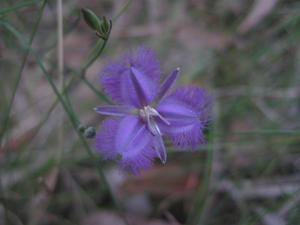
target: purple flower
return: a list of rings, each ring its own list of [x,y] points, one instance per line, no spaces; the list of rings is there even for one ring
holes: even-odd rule
[[[159,157],[164,164],[167,158],[166,150],[163,137],[169,138],[175,147],[182,149],[190,148],[195,149],[205,141],[203,131],[211,117],[211,99],[204,90],[193,86],[187,86],[178,88],[169,94],[169,91],[174,84],[179,74],[179,68],[175,69],[160,85],[160,63],[155,54],[151,49],[144,47],[139,47],[133,55],[125,55],[117,62],[111,62],[105,67],[100,75],[100,79],[105,93],[109,95],[118,105],[99,106],[95,108],[95,112],[105,115],[114,116],[104,120],[95,138],[97,150],[102,154],[104,159],[114,159],[118,161],[123,168],[137,175],[141,169],[151,168],[154,157]]]

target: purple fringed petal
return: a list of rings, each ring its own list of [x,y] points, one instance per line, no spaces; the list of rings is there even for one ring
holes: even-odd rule
[[[156,96],[158,89],[159,85],[160,73],[160,63],[155,54],[151,49],[143,47],[139,47],[136,52],[132,55],[126,55],[119,60],[119,62],[111,62],[105,67],[100,75],[100,79],[105,93],[111,96],[114,101],[121,104],[125,104],[132,105],[136,107],[140,107],[146,104],[150,104]],[[145,95],[145,103],[141,102],[139,95],[134,84],[131,79],[133,74],[134,70],[134,75]]]
[[[156,156],[156,154],[154,150],[153,149],[149,150],[148,149],[146,150],[144,149],[140,154],[122,159],[121,162],[120,166],[127,171],[135,175],[139,175],[141,171],[141,170],[153,168],[153,160]]]
[[[163,133],[171,139],[173,144],[177,146],[182,149],[189,148],[195,149],[199,144],[204,143],[205,139],[204,140],[203,130],[210,119],[211,105],[211,99],[206,93],[203,89],[199,89],[196,87],[190,86],[177,88],[172,94],[168,96],[157,106],[157,110],[164,118],[170,122],[170,125],[158,121],[160,127]]]
[[[142,122],[139,117],[135,116],[126,116],[121,119],[105,119],[100,128],[100,129],[95,138],[96,143],[96,147],[99,153],[102,153],[104,159],[114,159],[119,162],[121,167],[137,175],[141,169],[151,168],[152,164],[152,161],[155,156],[155,153],[152,148],[152,139],[153,137]]]
[[[117,150],[114,146],[115,140],[115,133],[118,128],[119,122],[120,124],[120,119],[118,119],[106,118],[101,124],[97,133],[95,137],[95,146],[97,150],[97,152],[102,154],[102,158],[105,159],[116,159],[118,155],[118,151]]]

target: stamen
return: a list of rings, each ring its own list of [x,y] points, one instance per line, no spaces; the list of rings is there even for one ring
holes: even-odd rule
[[[170,125],[170,122],[167,120],[162,116],[158,113],[157,115],[162,121],[168,125]]]
[[[158,112],[157,110],[149,106],[145,106],[147,107],[147,111],[149,112],[150,116],[158,116],[162,121],[168,125],[170,125],[170,122],[168,121],[159,113]]]
[[[153,108],[149,106],[146,106],[142,109],[140,109],[140,115],[143,120],[147,123],[147,126],[151,133],[156,136],[157,135],[161,136],[162,135],[158,126],[154,119],[155,115],[156,116],[162,120],[165,124],[170,125],[170,122],[168,121],[160,114]]]
[[[161,135],[159,128],[158,131],[156,128],[158,127],[154,125],[154,123],[156,124],[153,120],[152,116],[151,118],[149,114],[147,114],[147,126],[150,131],[154,136],[159,135]]]

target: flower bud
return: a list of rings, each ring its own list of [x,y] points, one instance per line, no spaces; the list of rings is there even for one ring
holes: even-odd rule
[[[100,28],[101,24],[101,21],[94,12],[89,9],[85,8],[82,8],[81,11],[83,15],[83,17],[85,21],[89,26],[89,27],[98,32]]]
[[[104,40],[107,40],[111,30],[112,26],[112,22],[111,20],[107,20],[103,15],[101,23],[99,30],[99,31],[96,32],[96,35]]]
[[[89,26],[91,28],[95,31],[97,36],[102,39],[105,40],[107,40],[111,30],[112,26],[112,22],[111,20],[107,20],[103,15],[102,19],[98,18],[98,17],[94,12],[89,9],[85,8],[81,9],[83,16],[83,17],[85,21]]]
[[[96,134],[96,129],[93,127],[87,127],[89,128],[85,129],[84,133],[83,133],[86,138],[93,138]]]

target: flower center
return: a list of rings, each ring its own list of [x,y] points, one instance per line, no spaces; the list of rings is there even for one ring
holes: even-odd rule
[[[170,125],[169,121],[166,120],[157,110],[153,108],[148,105],[149,106],[144,106],[144,108],[140,109],[140,115],[142,119],[147,125],[147,126],[151,133],[155,136],[157,135],[162,136],[161,132],[158,126],[158,125],[154,119],[154,117],[157,117],[162,120],[165,124]]]
[[[144,106],[144,108],[140,109],[140,112],[139,113],[141,117],[143,120],[143,121],[147,122],[154,117],[157,117],[161,119],[165,124],[170,125],[170,122],[165,119],[157,110],[153,108],[148,105],[149,106]]]

